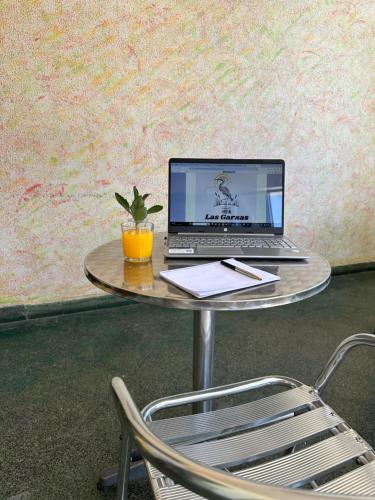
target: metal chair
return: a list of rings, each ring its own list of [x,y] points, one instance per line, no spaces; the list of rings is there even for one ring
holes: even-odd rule
[[[247,499],[268,500],[275,499],[302,500],[315,498],[355,500],[375,496],[375,453],[371,446],[322,400],[321,393],[335,370],[350,349],[360,345],[375,346],[375,335],[363,333],[351,336],[341,343],[331,357],[312,388],[293,379],[279,376],[264,377],[230,385],[163,398],[147,405],[141,415],[122,380],[117,377],[111,380],[122,428],[122,443],[118,487],[118,499],[126,500],[130,453],[134,445],[143,455],[156,500]],[[281,387],[277,393],[243,404],[210,412],[152,421],[155,412],[167,408],[240,393],[271,385]]]

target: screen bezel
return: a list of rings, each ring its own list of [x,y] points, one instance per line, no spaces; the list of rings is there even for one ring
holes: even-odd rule
[[[216,233],[259,234],[273,234],[282,235],[284,232],[284,205],[285,183],[285,161],[281,159],[222,159],[186,158],[170,158],[168,165],[168,233]],[[246,164],[251,165],[258,164],[265,165],[276,164],[282,166],[282,226],[277,228],[273,227],[248,227],[235,225],[231,223],[224,223],[220,226],[188,226],[171,224],[170,219],[170,210],[171,204],[170,200],[171,194],[171,167],[172,163],[185,163],[224,164],[230,165],[237,164]]]

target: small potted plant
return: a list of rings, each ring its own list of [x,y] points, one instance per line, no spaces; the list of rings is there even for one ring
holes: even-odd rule
[[[157,213],[164,208],[160,205],[155,205],[148,209],[145,207],[145,201],[151,194],[140,195],[135,185],[133,191],[134,198],[131,204],[116,191],[115,195],[117,202],[132,216],[132,221],[121,224],[122,232],[122,240],[124,256],[126,260],[133,262],[146,262],[150,260],[152,256],[153,234],[154,224],[146,220],[148,214]]]

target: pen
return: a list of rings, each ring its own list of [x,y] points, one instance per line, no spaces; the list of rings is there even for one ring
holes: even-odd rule
[[[252,273],[251,272],[238,267],[226,261],[222,261],[224,260],[220,261],[221,264],[233,270],[252,278],[258,280],[262,281],[262,278]]]

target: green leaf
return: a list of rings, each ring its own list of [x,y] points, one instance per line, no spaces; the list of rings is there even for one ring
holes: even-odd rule
[[[142,207],[136,208],[133,212],[133,217],[135,222],[141,222],[146,219],[147,215],[147,210],[144,206]]]
[[[145,200],[150,196],[149,192],[141,196],[136,186],[133,186],[133,190],[134,198],[130,206],[127,199],[123,198],[119,193],[115,193],[116,200],[133,218],[136,223],[144,221],[149,213],[156,213],[162,210],[164,208],[160,205],[155,205],[148,209],[145,206]]]
[[[130,213],[131,213],[130,210],[129,202],[118,193],[116,191],[115,196],[117,201],[124,209]]]
[[[140,196],[139,196],[135,198],[132,205],[134,205],[135,208],[139,208],[144,207],[144,201],[142,197]]]
[[[163,206],[159,205],[155,205],[153,206],[147,210],[148,215],[149,214],[152,213],[156,213],[162,210],[163,208]]]

